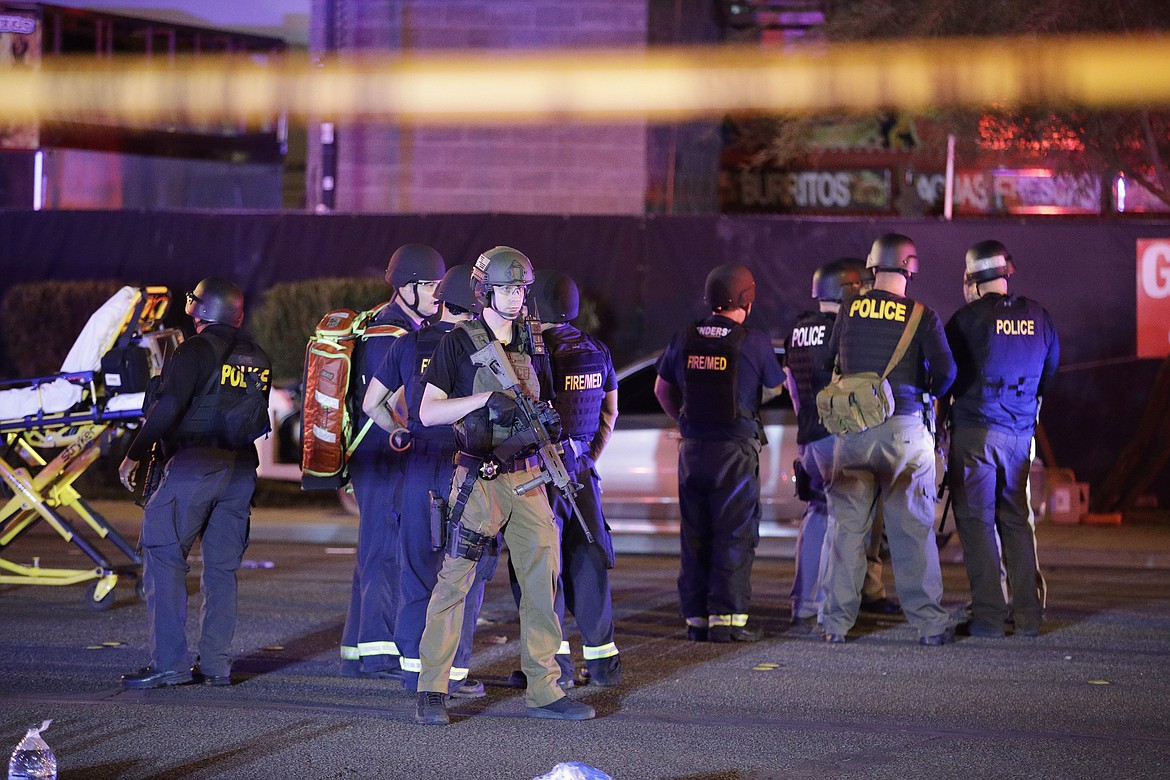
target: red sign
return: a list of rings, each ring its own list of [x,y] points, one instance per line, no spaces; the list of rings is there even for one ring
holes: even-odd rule
[[[1170,239],[1139,239],[1136,246],[1137,262],[1136,266],[1137,298],[1137,357],[1163,358],[1170,354]]]

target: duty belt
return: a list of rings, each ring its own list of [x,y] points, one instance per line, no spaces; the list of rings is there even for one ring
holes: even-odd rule
[[[487,480],[495,479],[498,475],[525,471],[539,465],[539,458],[535,455],[524,458],[517,458],[506,463],[501,463],[493,457],[484,458],[460,451],[455,454],[455,465],[467,468],[469,472],[477,474],[479,478]]]

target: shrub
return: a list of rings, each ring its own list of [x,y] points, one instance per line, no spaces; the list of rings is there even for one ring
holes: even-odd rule
[[[85,280],[81,281],[48,281],[19,284],[10,287],[0,302],[0,333],[4,352],[14,379],[32,378],[56,373],[91,315],[125,284],[114,280]]]
[[[305,348],[309,338],[325,313],[334,309],[347,308],[360,311],[369,309],[388,299],[389,290],[381,279],[321,278],[310,280],[275,284],[265,292],[261,305],[249,317],[249,328],[256,340],[268,353],[272,361],[274,382],[283,383],[300,380],[303,373]]]

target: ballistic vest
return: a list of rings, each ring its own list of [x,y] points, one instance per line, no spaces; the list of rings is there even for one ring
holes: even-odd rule
[[[246,339],[234,335],[229,343],[206,331],[193,338],[201,338],[211,345],[218,361],[216,367],[193,399],[186,413],[175,430],[172,439],[179,447],[210,446],[232,449],[246,448],[270,429],[267,408],[267,401],[271,385],[271,366],[267,354]]]
[[[446,425],[434,426],[424,426],[419,420],[419,409],[426,384],[425,377],[426,370],[440,342],[453,328],[442,323],[420,329],[407,337],[414,340],[414,354],[411,361],[409,376],[405,378],[406,384],[404,388],[408,412],[408,425],[414,442],[424,441],[433,442],[454,449],[454,433],[451,427]]]
[[[560,416],[563,438],[590,438],[599,430],[601,409],[606,393],[604,382],[610,366],[604,351],[598,348],[590,337],[574,328],[564,333],[544,332],[544,339],[551,361],[556,393],[554,407]]]
[[[1033,427],[1038,413],[1040,385],[1053,330],[1047,312],[1035,302],[1023,297],[998,295],[993,292],[971,303],[956,315],[956,324],[962,333],[963,341],[954,351],[959,370],[959,378],[954,387],[955,397],[951,412],[956,424],[993,425],[1016,431],[1027,431]]]
[[[487,407],[473,411],[454,424],[457,444],[460,450],[479,457],[485,457],[491,454],[495,446],[507,440],[513,433],[513,427],[505,427],[490,421]],[[532,399],[540,399],[539,380],[531,357],[523,349],[514,351],[506,348],[504,353],[520,381],[521,390]],[[456,329],[462,329],[472,340],[474,352],[488,345],[494,338],[481,319],[474,319],[457,324]],[[473,393],[504,390],[487,367],[478,367],[473,380]]]
[[[740,415],[737,397],[738,370],[741,348],[747,333],[743,326],[726,327],[699,322],[690,328],[683,346],[684,371],[682,412],[689,425],[727,425],[735,422]]]
[[[832,370],[827,366],[830,356],[829,341],[836,318],[834,314],[810,310],[800,315],[787,340],[785,351],[785,360],[794,381],[796,392],[793,401],[797,414],[798,427],[797,444],[804,444],[824,438],[830,434],[820,422],[816,402],[816,394],[831,382]]]

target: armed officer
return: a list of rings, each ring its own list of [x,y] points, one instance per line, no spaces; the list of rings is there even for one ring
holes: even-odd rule
[[[829,491],[829,509],[835,520],[825,578],[826,600],[822,620],[826,642],[842,643],[857,617],[866,569],[866,547],[872,534],[871,517],[875,501],[880,503],[903,611],[925,645],[942,645],[952,640],[947,611],[941,606],[942,580],[934,534],[935,476],[932,397],[944,394],[955,377],[955,364],[936,312],[905,296],[907,284],[919,266],[916,246],[907,236],[890,233],[876,239],[865,264],[875,272],[874,290],[851,301],[838,319],[831,337],[829,353],[843,375],[865,372],[882,374],[903,336],[919,312],[920,318],[904,355],[887,376],[894,400],[893,414],[887,421],[857,433],[837,435]]]
[[[237,574],[248,540],[250,505],[257,477],[258,456],[253,441],[267,431],[271,363],[266,353],[239,330],[244,318],[244,296],[239,287],[225,279],[209,277],[187,294],[186,313],[193,318],[196,334],[177,348],[163,369],[158,394],[118,471],[126,489],[134,490],[139,463],[160,445],[166,466],[163,477],[144,507],[141,541],[144,561],[143,579],[150,630],[150,665],[121,677],[122,686],[133,689],[156,688],[194,682],[220,686],[230,685],[230,646],[237,620]],[[196,665],[190,666],[186,633],[188,554],[200,536],[203,564],[201,587],[203,598]]]
[[[826,532],[831,523],[826,496],[827,480],[831,470],[834,439],[820,422],[816,405],[816,394],[831,381],[831,371],[827,368],[829,341],[843,298],[857,296],[861,286],[864,261],[842,258],[823,265],[814,272],[812,283],[812,298],[817,301],[817,310],[805,312],[799,316],[785,344],[786,384],[797,415],[798,475],[798,497],[807,502],[798,535],[794,579],[791,595],[791,618],[794,625],[816,623],[824,600],[822,579],[827,555]]]
[[[1003,244],[992,239],[975,243],[965,254],[965,281],[974,298],[952,316],[945,330],[959,370],[951,392],[949,419],[952,430],[948,473],[956,520],[972,595],[971,620],[964,628],[971,636],[1002,637],[1009,609],[1000,583],[1000,541],[1011,595],[1016,635],[1037,636],[1041,625],[1043,581],[1038,571],[1033,519],[1028,492],[1034,433],[1042,397],[1051,386],[1059,361],[1059,340],[1051,317],[1036,301],[1008,293],[1008,282],[1015,264]]]
[[[537,359],[521,319],[527,291],[535,277],[529,259],[516,249],[502,246],[486,251],[478,258],[473,273],[475,295],[484,308],[481,317],[460,324],[440,342],[427,369],[419,413],[421,423],[431,426],[455,424],[459,451],[449,495],[448,551],[429,603],[420,649],[421,666],[415,720],[425,724],[448,724],[446,705],[450,673],[464,619],[465,601],[475,577],[475,564],[502,528],[522,590],[520,609],[522,668],[527,681],[526,703],[528,717],[581,721],[594,717],[593,707],[568,699],[557,683],[559,671],[555,658],[563,637],[554,605],[556,579],[560,570],[560,539],[544,485],[530,486],[548,467],[532,448],[513,449],[517,438],[536,429],[535,421],[521,419],[519,400],[504,389],[492,366],[500,348],[529,402],[552,396],[552,380],[546,359]],[[554,442],[560,432],[546,430]]]
[[[562,573],[556,600],[558,618],[564,627],[566,607],[573,614],[582,637],[585,678],[592,684],[606,687],[620,684],[621,658],[614,640],[614,623],[608,570],[615,565],[613,541],[601,510],[601,486],[595,465],[613,432],[618,413],[617,378],[608,348],[598,340],[581,332],[571,322],[579,313],[579,290],[571,277],[556,270],[537,270],[531,296],[534,314],[541,324],[541,335],[551,362],[556,396],[553,402],[561,421],[564,462],[572,480],[581,486],[574,499],[592,539],[588,539],[568,500],[557,490],[549,497],[561,532]],[[562,679],[573,685],[573,664],[566,635],[558,656]]]
[[[454,431],[450,426],[423,427],[418,416],[426,369],[440,340],[458,324],[483,310],[471,289],[471,264],[462,264],[447,270],[434,295],[441,306],[441,320],[395,340],[386,359],[370,383],[363,404],[364,411],[391,436],[391,448],[402,451],[405,466],[398,543],[398,612],[394,630],[403,673],[402,687],[416,692],[420,670],[419,643],[425,623],[427,605],[443,562],[443,549],[433,545],[429,495],[445,495],[451,485],[456,450]],[[449,695],[456,698],[475,698],[484,696],[484,684],[468,677],[475,629],[483,597],[485,583],[493,576],[499,556],[484,554],[477,566],[476,577],[469,593],[459,645],[450,674]]]
[[[689,640],[721,642],[760,640],[763,632],[748,624],[751,593],[751,572],[758,543],[760,515],[759,454],[762,443],[762,427],[758,413],[759,405],[782,391],[784,376],[767,335],[743,326],[756,296],[754,275],[743,265],[727,264],[712,269],[705,282],[705,297],[711,315],[678,331],[658,361],[655,394],[664,411],[679,424],[682,438],[679,451],[679,501],[681,517],[680,602]]]

